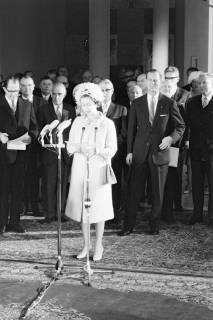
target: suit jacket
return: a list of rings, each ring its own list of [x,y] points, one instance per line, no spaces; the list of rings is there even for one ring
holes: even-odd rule
[[[125,156],[126,154],[126,149],[127,129],[127,109],[126,107],[116,103],[112,102],[111,103],[107,112],[106,117],[112,120],[113,120],[116,130],[117,138],[118,150],[115,156],[116,157],[121,156]],[[102,107],[98,110],[102,111]]]
[[[27,132],[31,137],[32,141],[34,141],[38,134],[38,130],[37,123],[34,110],[32,104],[28,101],[18,98],[17,107],[16,113],[14,114],[3,94],[0,99],[0,132],[7,133],[10,140],[14,139],[19,137]],[[14,163],[16,160],[17,152],[23,152],[21,151],[11,150],[7,150],[7,145],[0,143],[0,162],[5,163]]]
[[[164,137],[171,136],[174,144],[183,136],[185,125],[175,101],[159,93],[159,97],[153,122],[153,126],[149,123],[149,112],[147,98],[147,94],[134,100],[131,106],[128,126],[127,147],[127,153],[133,153],[133,160],[138,163],[143,163],[146,159],[149,151],[151,153],[153,160],[156,165],[161,165],[168,164],[170,160],[169,154],[169,150],[160,150],[159,145]]]
[[[189,99],[190,93],[186,90],[182,89],[184,88],[177,87],[177,89],[173,97],[170,97],[175,100],[179,109],[181,115],[185,123],[186,119],[186,116],[185,105],[188,99]],[[177,147],[183,148],[185,146],[185,142],[187,138],[187,133],[185,129],[184,135],[182,137],[175,145]]]
[[[38,121],[39,127],[39,131],[41,131],[46,124],[50,124],[52,121],[57,120],[57,116],[54,108],[53,103],[49,104],[46,104],[40,107],[39,108],[37,114]],[[61,122],[65,120],[67,120],[71,118],[73,122],[76,115],[75,114],[75,109],[71,105],[63,104],[62,117]],[[43,148],[42,151],[42,160],[44,164],[50,164],[52,161],[57,159],[57,154],[47,149]],[[67,142],[68,138],[70,127],[69,127],[65,130],[64,131],[63,136],[63,140]],[[62,158],[65,162],[69,161],[69,158],[67,154],[66,150],[62,149]],[[53,132],[53,137],[54,135],[54,130]]]
[[[210,155],[213,155],[213,97],[207,106],[203,109],[202,102],[202,97],[200,94],[189,99],[186,105],[186,118],[187,128],[189,132],[189,138],[191,157],[199,159],[201,156],[203,160],[208,159]]]
[[[185,109],[185,104],[187,100],[189,97],[190,93],[186,90],[182,89],[184,88],[177,87],[177,89],[173,97],[171,98],[175,100],[178,105],[182,105]]]

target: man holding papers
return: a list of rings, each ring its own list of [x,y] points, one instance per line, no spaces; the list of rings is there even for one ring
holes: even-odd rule
[[[19,93],[20,87],[19,80],[13,77],[10,77],[6,80],[4,89],[5,95],[1,96],[0,101],[0,170],[1,174],[0,185],[0,233],[6,231],[22,233],[25,231],[20,222],[20,214],[22,209],[23,195],[24,174],[26,161],[27,146],[36,138],[38,133],[35,115],[32,104],[19,98]]]

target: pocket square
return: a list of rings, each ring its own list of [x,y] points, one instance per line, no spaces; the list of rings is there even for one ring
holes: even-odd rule
[[[166,114],[160,114],[160,117],[164,117],[168,115]]]

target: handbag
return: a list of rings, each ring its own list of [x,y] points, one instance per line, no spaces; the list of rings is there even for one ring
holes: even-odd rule
[[[107,164],[106,167],[106,184],[116,184],[117,182],[117,180],[113,170],[111,166],[112,165]]]

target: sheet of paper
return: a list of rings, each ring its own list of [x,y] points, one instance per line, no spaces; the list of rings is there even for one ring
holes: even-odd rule
[[[11,140],[10,139],[7,143],[7,149],[10,150],[26,150],[26,143],[24,141],[29,138],[29,136],[27,132],[25,134],[15,139]]]
[[[172,167],[177,167],[178,163],[179,149],[179,148],[174,147],[170,147],[170,161],[169,166]]]
[[[7,142],[7,149],[10,150],[26,150],[26,144],[23,142],[21,141],[11,140]]]

